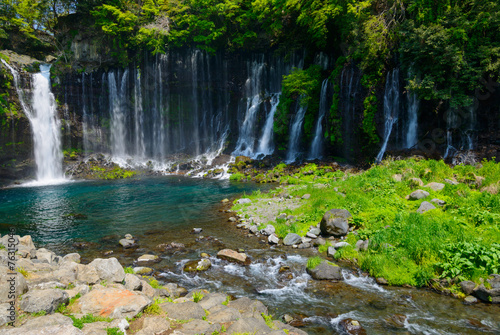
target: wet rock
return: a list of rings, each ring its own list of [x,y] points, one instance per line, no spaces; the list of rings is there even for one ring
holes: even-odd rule
[[[203,229],[201,228],[193,228],[191,232],[191,233],[195,234],[199,234],[201,233]]]
[[[237,218],[235,217],[231,217],[227,220],[230,222],[236,222],[237,220]]]
[[[499,289],[500,287],[500,275],[496,274],[491,274],[489,278],[488,277],[487,282],[491,285],[492,289]]]
[[[248,265],[250,262],[250,260],[245,253],[240,253],[236,251],[229,249],[223,249],[217,253],[217,257],[223,259],[233,262],[236,262],[241,264]]]
[[[339,281],[343,279],[340,266],[335,265],[330,263],[326,261],[323,261],[313,269],[307,268],[306,270],[309,275],[314,279],[319,280],[335,280]]]
[[[405,322],[407,318],[407,316],[406,315],[398,314],[394,314],[384,319],[386,326],[390,328],[400,329],[405,328]]]
[[[94,268],[97,272],[101,280],[105,280],[109,282],[113,282],[120,283],[125,279],[125,273],[123,268],[116,258],[103,259],[97,258],[92,261],[88,266],[89,267]]]
[[[471,328],[479,330],[482,332],[487,333],[495,333],[495,329],[493,329],[490,327],[484,324],[479,320],[471,318],[467,320],[467,322]]]
[[[221,203],[225,203],[229,202],[229,199],[225,198],[226,199],[221,200]]]
[[[357,320],[354,320],[349,318],[341,321],[340,321],[339,325],[342,330],[347,334],[352,335],[367,335],[366,331]]]
[[[201,271],[205,271],[209,269],[211,267],[211,263],[209,259],[208,258],[204,258],[200,260],[198,260],[190,261],[186,263],[184,267],[184,271],[189,272]]]
[[[425,201],[424,202],[423,201],[417,211],[417,213],[423,214],[424,213],[428,211],[437,208],[429,202]]]
[[[422,190],[416,190],[409,195],[409,199],[412,200],[420,200],[425,198],[429,196],[429,192]]]
[[[112,255],[114,252],[115,251],[109,250],[107,251],[105,251],[103,255],[106,256]]]
[[[479,299],[485,302],[498,303],[500,303],[500,288],[491,289],[487,289],[483,284],[481,284],[473,290],[473,295]]]
[[[125,239],[129,240],[133,240],[133,236],[131,234],[127,234],[123,237],[125,237]]]
[[[428,184],[425,187],[432,189],[434,191],[440,191],[444,189],[445,185],[446,184],[434,182],[432,182]]]
[[[467,295],[473,294],[472,293],[473,291],[476,286],[477,285],[473,282],[471,281],[463,281],[459,283],[462,291]]]
[[[248,204],[252,202],[251,199],[247,198],[244,198],[240,199],[236,202],[239,204]]]
[[[311,195],[309,194],[305,194],[300,198],[306,200],[310,199]]]
[[[435,198],[431,200],[432,203],[437,205],[441,207],[445,205],[447,203],[443,200],[441,200],[439,199]]]
[[[136,246],[136,244],[134,240],[128,239],[121,239],[120,238],[119,243],[122,247],[128,249],[126,248],[131,248]]]
[[[332,209],[325,213],[320,223],[320,227],[322,234],[327,236],[331,235],[336,236],[343,236],[347,234],[349,229],[348,223],[348,219],[352,217],[352,216],[347,210],[343,209]]]
[[[148,267],[134,267],[133,270],[135,274],[140,275],[149,275],[153,273],[153,269]]]
[[[10,292],[13,287],[16,299],[20,295],[28,291],[28,287],[27,283],[25,279],[21,274],[16,272],[17,274],[15,280],[11,281],[13,275],[8,275],[9,271],[8,267],[4,266],[0,266],[0,303],[8,303],[12,300],[8,298]]]
[[[153,302],[142,294],[133,292],[129,290],[110,287],[108,288],[95,288],[87,294],[80,298],[81,312],[85,314],[89,313],[96,316],[98,315],[106,317],[118,318],[133,317],[143,310]]]
[[[69,302],[69,296],[65,291],[58,289],[48,289],[46,290],[33,290],[24,295],[21,301],[20,308],[24,311],[30,313],[35,313],[44,311],[48,314],[52,314],[57,308],[61,304]]]
[[[264,320],[251,317],[249,318],[244,318],[239,320],[234,323],[227,329],[227,333],[229,334],[238,333],[242,333],[240,334],[246,333],[258,335],[263,334],[270,333],[271,329],[267,326]]]
[[[294,245],[302,242],[302,238],[297,234],[293,233],[290,233],[286,235],[286,236],[283,240],[283,244],[287,246]]]
[[[376,283],[380,285],[388,285],[388,281],[384,278],[382,277],[379,277],[375,278]]]
[[[271,244],[278,244],[279,242],[279,237],[275,234],[274,233],[270,235],[269,234],[268,241]]]
[[[160,308],[167,313],[167,317],[171,319],[181,319],[185,320],[194,319],[201,319],[206,316],[204,309],[199,305],[191,301],[180,303],[174,303],[168,302],[160,304]]]
[[[471,305],[476,303],[479,301],[473,296],[470,295],[468,296],[464,299],[464,304],[469,305]]]
[[[152,263],[161,261],[161,259],[156,255],[146,254],[141,256],[137,259],[137,263],[141,264],[148,263]]]

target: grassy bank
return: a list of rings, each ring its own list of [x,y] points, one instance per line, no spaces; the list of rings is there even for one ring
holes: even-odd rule
[[[422,286],[429,285],[434,278],[450,279],[452,283],[470,279],[478,283],[489,275],[500,271],[500,168],[500,164],[485,161],[475,166],[448,166],[442,161],[409,159],[405,160],[388,160],[363,172],[334,170],[310,164],[303,167],[299,172],[281,179],[282,183],[293,184],[285,190],[277,189],[267,194],[254,193],[248,198],[263,199],[286,195],[298,198],[310,193],[310,199],[300,200],[300,205],[284,212],[297,218],[293,223],[278,219],[269,223],[275,225],[277,235],[283,238],[290,231],[303,236],[311,225],[319,223],[325,212],[334,208],[347,209],[353,216],[348,223],[355,229],[347,235],[346,240],[351,246],[340,249],[335,255],[336,259],[349,260],[375,277],[383,277],[392,285],[405,285]],[[432,199],[444,200],[445,204],[422,214],[416,212],[422,202]],[[430,193],[427,198],[415,201],[408,200],[407,196],[418,188]],[[355,250],[354,246],[359,239],[370,239],[369,249],[365,251]],[[432,182],[444,183],[444,189],[437,191],[425,186]],[[243,213],[249,213],[250,204],[238,204],[233,208]],[[268,178],[273,178],[278,171],[267,172]],[[320,247],[320,251],[326,251],[328,244]],[[280,164],[275,170],[285,168]]]

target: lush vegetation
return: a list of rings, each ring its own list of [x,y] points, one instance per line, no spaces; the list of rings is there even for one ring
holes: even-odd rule
[[[267,206],[266,198],[286,193],[298,199],[305,194],[311,194],[309,200],[299,200],[300,207],[285,212],[296,217],[295,223],[279,219],[271,223],[275,226],[277,234],[282,238],[290,232],[305,235],[311,225],[319,223],[324,213],[333,208],[347,209],[352,215],[350,225],[356,229],[347,235],[346,241],[351,245],[340,249],[335,255],[336,259],[352,262],[375,277],[383,277],[392,285],[410,284],[416,286],[427,286],[434,278],[445,278],[456,282],[467,279],[477,282],[491,274],[500,272],[500,199],[498,195],[500,188],[500,164],[487,160],[475,166],[460,166],[450,167],[441,161],[408,159],[410,160],[388,160],[363,172],[334,170],[330,167],[320,167],[310,163],[295,173],[280,178],[280,182],[292,185],[285,189],[278,188],[267,194],[258,193],[249,197],[255,199],[264,198],[262,205]],[[421,203],[435,198],[446,202],[442,205],[421,215],[416,212]],[[418,189],[427,190],[430,194],[427,198],[415,201],[408,200],[406,196]],[[369,239],[369,247],[367,251],[356,250],[355,245],[359,239]],[[431,182],[444,183],[445,187],[440,192],[424,186]],[[235,208],[243,213],[249,213],[248,205],[236,205]],[[313,258],[308,266],[312,267],[319,262]],[[447,183],[445,179],[456,181],[456,185]],[[318,248],[324,253],[328,244]],[[425,185],[420,187],[420,182],[413,178],[419,178]],[[271,170],[269,176],[275,176]]]

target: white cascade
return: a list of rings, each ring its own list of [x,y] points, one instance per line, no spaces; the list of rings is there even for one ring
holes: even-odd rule
[[[288,163],[294,163],[300,153],[299,151],[300,137],[302,131],[302,127],[306,111],[307,111],[307,106],[302,106],[301,103],[302,97],[300,97],[297,102],[296,108],[296,112],[292,121],[290,132],[289,142],[286,161]]]
[[[276,93],[271,95],[271,101],[270,99],[271,108],[268,114],[261,137],[259,141],[259,145],[255,156],[265,156],[270,155],[274,152],[274,148],[272,140],[273,140],[273,134],[274,116],[280,101],[280,93]]]
[[[413,148],[417,144],[418,140],[418,113],[420,101],[416,93],[412,92],[407,95],[408,102],[407,100],[408,105],[407,109],[408,113],[408,122],[406,131],[405,148],[408,149]]]
[[[329,85],[328,79],[325,79],[322,84],[321,90],[319,110],[318,118],[316,123],[314,136],[313,140],[311,144],[310,151],[308,159],[312,160],[322,158],[323,142],[323,129],[322,122],[327,112],[329,106],[327,102],[328,90],[328,83]]]

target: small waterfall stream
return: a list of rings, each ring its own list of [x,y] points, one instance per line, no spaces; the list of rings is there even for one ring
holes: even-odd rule
[[[399,98],[399,69],[395,69],[387,74],[386,81],[384,99],[384,118],[385,122],[384,130],[383,143],[381,149],[378,154],[376,158],[376,162],[378,163],[382,160],[395,123],[397,122],[399,114],[400,103]]]
[[[416,93],[412,92],[407,95],[407,109],[408,117],[405,142],[405,148],[408,149],[413,148],[417,144],[418,140],[418,112],[420,101]]]
[[[64,176],[62,166],[63,156],[61,146],[61,123],[57,115],[55,98],[51,91],[50,78],[50,65],[44,64],[40,65],[40,72],[31,76],[33,86],[30,106],[26,102],[24,93],[20,86],[19,73],[6,62],[2,60],[13,76],[15,85],[23,111],[29,120],[32,128],[32,134],[34,146],[34,154],[37,167],[37,181],[30,185],[46,185],[64,182]]]
[[[325,79],[322,84],[321,90],[319,110],[318,118],[316,123],[313,141],[312,141],[311,145],[308,159],[312,160],[322,158],[323,152],[323,129],[322,122],[329,108],[327,101],[329,83],[328,79]]]
[[[287,163],[291,163],[295,162],[299,155],[300,138],[302,131],[302,127],[304,119],[305,114],[307,110],[307,106],[302,106],[301,104],[302,96],[296,101],[296,111],[291,124],[290,129],[289,143],[288,148],[286,160]]]
[[[263,155],[264,156],[273,154],[274,149],[272,141],[273,132],[274,116],[280,101],[280,93],[275,93],[277,94],[272,94],[270,101],[271,107],[267,117],[259,144],[257,152],[255,156],[259,156]]]

